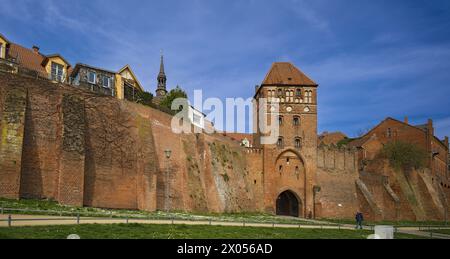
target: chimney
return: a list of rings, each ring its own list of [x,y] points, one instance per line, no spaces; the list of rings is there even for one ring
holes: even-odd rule
[[[40,48],[37,46],[35,44],[32,48],[35,54],[36,52],[36,54],[39,53]]]
[[[406,116],[404,120],[405,125],[406,124],[409,124],[409,118]]]

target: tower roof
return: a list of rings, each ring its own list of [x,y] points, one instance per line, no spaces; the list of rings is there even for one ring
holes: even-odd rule
[[[164,62],[164,58],[162,54],[161,54],[160,69],[159,76],[165,76]]]
[[[275,86],[284,85],[292,85],[313,86],[317,86],[317,84],[296,67],[292,64],[288,62],[275,62],[266,76],[261,86],[268,85],[277,85]]]

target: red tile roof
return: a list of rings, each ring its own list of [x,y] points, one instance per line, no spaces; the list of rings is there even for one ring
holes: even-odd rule
[[[241,142],[246,139],[251,143],[253,142],[253,134],[239,133],[223,133],[223,135],[228,137],[235,141]]]
[[[12,43],[10,45],[8,57],[16,59],[17,58],[16,62],[20,64],[23,67],[37,72],[41,75],[39,76],[47,77],[47,73],[45,69],[42,65],[43,60],[44,62],[45,56],[39,53],[37,53],[33,50],[32,49],[28,49],[19,45]]]
[[[267,85],[291,85],[312,86],[317,86],[317,84],[296,67],[292,64],[288,62],[277,62],[272,65],[270,70],[263,81],[262,86]]]

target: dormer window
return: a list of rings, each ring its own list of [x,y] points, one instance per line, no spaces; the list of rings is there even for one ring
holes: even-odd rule
[[[51,80],[59,82],[62,82],[63,80],[63,74],[64,66],[60,64],[53,62],[51,64]]]
[[[96,84],[96,73],[91,71],[88,73],[88,82],[92,84]]]

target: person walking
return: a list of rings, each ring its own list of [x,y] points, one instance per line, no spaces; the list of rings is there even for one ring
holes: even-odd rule
[[[361,229],[361,230],[363,229],[363,225],[364,217],[362,213],[358,211],[356,214],[355,218],[356,220],[356,229]]]

